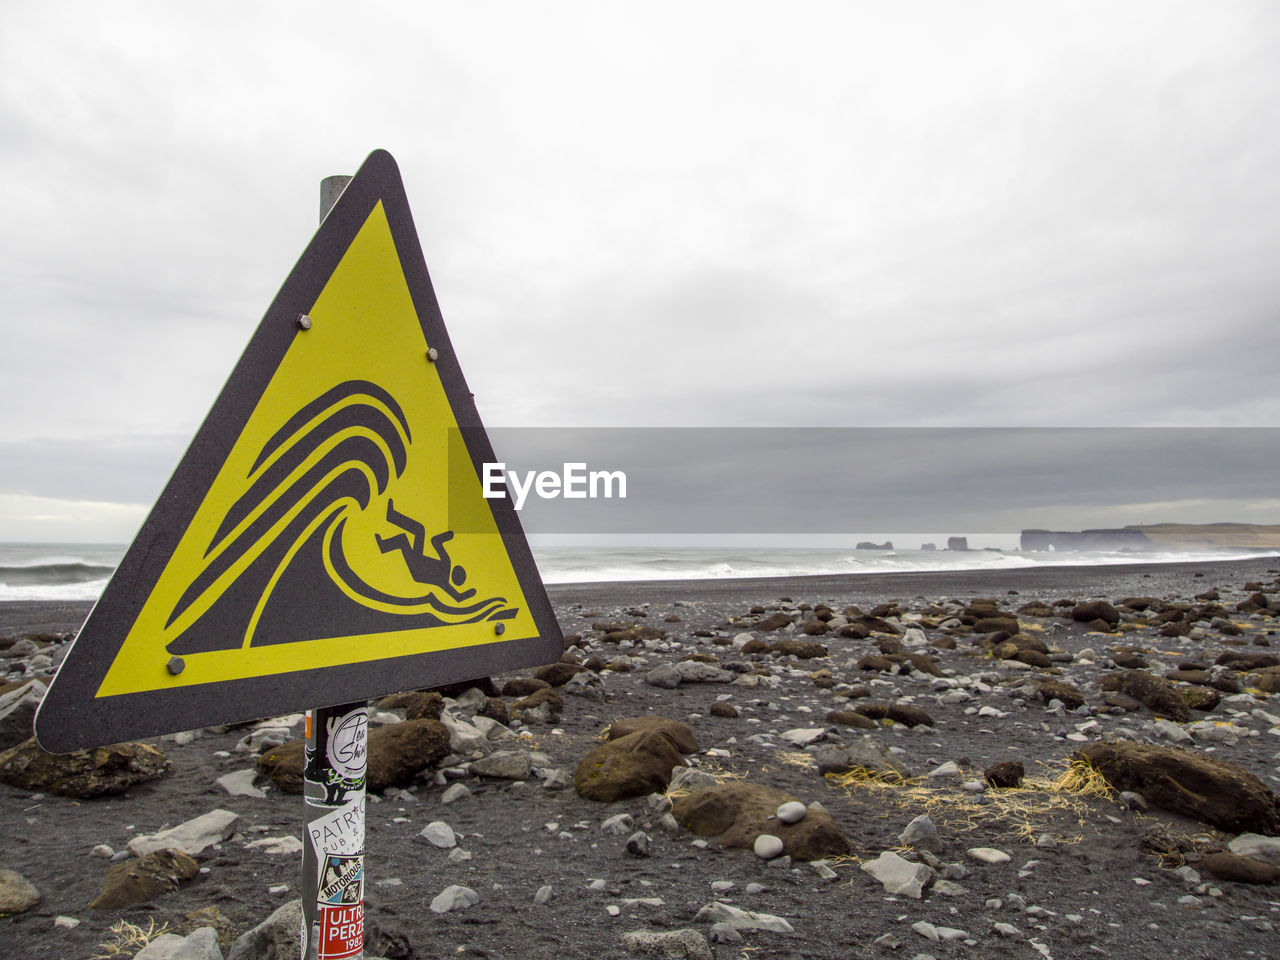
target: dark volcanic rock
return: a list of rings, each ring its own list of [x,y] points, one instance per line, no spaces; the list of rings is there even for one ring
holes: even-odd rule
[[[447,728],[438,720],[422,718],[370,729],[367,744],[367,790],[380,791],[392,786],[403,786],[411,782],[418,771],[433,765],[449,753],[450,734]],[[284,793],[303,794],[303,772],[305,761],[305,740],[295,739],[264,753],[258,760],[258,766]]]
[[[436,720],[423,718],[371,729],[368,736],[368,755],[367,790],[382,791],[389,787],[409,785],[418,771],[433,765],[449,753],[450,735],[444,724]]]
[[[1118,741],[1088,744],[1072,756],[1097,768],[1116,789],[1138,792],[1152,805],[1193,818],[1233,833],[1252,832],[1270,836],[1280,833],[1280,801],[1263,782],[1237,765],[1182,748]]]
[[[829,654],[828,648],[822,644],[815,641],[788,638],[769,645],[768,652],[777,655],[793,656],[799,659],[826,658]]]
[[[1120,691],[1140,701],[1157,715],[1185,723],[1189,718],[1189,708],[1186,702],[1178,693],[1175,687],[1167,680],[1139,670],[1132,670],[1125,673],[1121,682]]]
[[[931,715],[921,708],[905,704],[896,703],[889,706],[886,716],[889,720],[910,727],[921,726],[934,726],[934,721]]]
[[[505,725],[510,723],[510,715],[506,704],[501,698],[491,697],[486,697],[480,708],[476,712],[476,716],[489,718]]]
[[[1122,651],[1113,654],[1112,659],[1116,666],[1126,669],[1143,669],[1148,665],[1148,661],[1138,653],[1133,651]]]
[[[606,742],[587,754],[575,769],[574,784],[576,792],[585,799],[609,802],[664,791],[669,784],[673,768],[685,765],[682,753],[670,734],[660,729],[644,729]]]
[[[1038,694],[1043,702],[1047,704],[1054,699],[1059,700],[1067,709],[1074,710],[1085,704],[1085,699],[1080,690],[1073,685],[1062,681],[1051,681],[1039,682],[1037,689]]]
[[[1041,602],[1034,601],[1024,605],[1017,610],[1020,615],[1039,617],[1042,618],[1053,616],[1053,608],[1048,605]]]
[[[992,787],[1001,788],[1016,788],[1021,785],[1025,772],[1023,764],[1017,761],[1002,761],[989,766],[984,772],[984,778]]]
[[[900,759],[892,755],[885,745],[869,734],[849,745],[820,744],[810,750],[818,766],[818,773],[822,775],[854,773],[894,779],[908,779],[913,775],[911,769]]]
[[[1229,650],[1220,655],[1215,661],[1215,665],[1223,665],[1235,670],[1246,672],[1280,664],[1280,659],[1274,655],[1237,650]]]
[[[547,689],[551,686],[545,681],[530,677],[519,676],[506,681],[501,690],[502,695],[508,697],[526,697],[542,689]]]
[[[833,724],[858,728],[873,728],[877,725],[874,720],[864,714],[850,710],[830,711],[825,717],[825,722]]]
[[[763,631],[771,631],[779,629],[792,623],[791,615],[781,612],[776,612],[769,617],[756,623],[752,629]]]
[[[162,849],[138,858],[115,864],[108,868],[102,892],[89,905],[90,909],[120,908],[149,901],[177,889],[180,884],[197,877],[200,865],[191,857],[175,849]]]
[[[0,694],[0,750],[9,749],[34,735],[33,720],[45,692],[44,686],[33,680]]]
[[[1039,668],[1048,668],[1053,665],[1053,661],[1045,654],[1033,649],[1023,649],[1015,652],[1011,659]]]
[[[682,754],[697,753],[701,748],[692,729],[685,723],[671,719],[657,716],[644,716],[642,717],[615,720],[609,727],[608,738],[614,740],[639,732],[658,732],[667,736]]]
[[[1240,856],[1227,852],[1219,852],[1205,855],[1202,861],[1203,867],[1216,878],[1227,881],[1250,884],[1268,885],[1280,882],[1280,866]]]
[[[1177,692],[1190,709],[1207,712],[1214,710],[1220,704],[1220,694],[1215,689],[1201,686],[1186,686],[1177,688]]]
[[[264,752],[257,761],[258,769],[270,778],[282,792],[298,795],[304,792],[303,779],[305,740],[296,739]]]
[[[989,616],[979,620],[973,624],[973,628],[976,633],[988,634],[1000,632],[1007,633],[1011,636],[1019,632],[1020,628],[1017,620],[1009,617],[993,617]]]
[[[535,672],[535,679],[540,679],[552,687],[559,687],[563,685],[583,668],[578,664],[559,661],[540,668]]]
[[[563,696],[558,692],[548,686],[537,689],[527,696],[515,701],[509,705],[509,711],[511,715],[518,716],[525,711],[535,709],[545,703],[548,707],[552,717],[557,717],[562,713],[564,706]]]
[[[147,743],[127,742],[57,755],[45,752],[32,737],[0,754],[0,781],[19,788],[81,798],[89,798],[123,793],[134,785],[165,776],[170,770],[170,761],[159,749]]]
[[[1095,600],[1076,604],[1071,611],[1071,618],[1078,622],[1089,623],[1096,620],[1101,620],[1114,627],[1120,620],[1120,612],[1107,601]]]
[[[405,710],[405,719],[418,719],[422,718],[439,719],[443,711],[444,703],[443,695],[435,691],[410,691],[391,695],[380,700],[377,705],[382,710]]]
[[[766,833],[779,837],[783,842],[783,854],[798,860],[810,860],[846,854],[850,848],[849,842],[829,814],[820,810],[809,810],[801,820],[793,824],[783,824],[775,815],[779,805],[797,799],[786,793],[764,785],[738,782],[705,787],[677,800],[671,813],[682,826],[702,836],[714,836],[726,848],[752,848],[757,837]]]

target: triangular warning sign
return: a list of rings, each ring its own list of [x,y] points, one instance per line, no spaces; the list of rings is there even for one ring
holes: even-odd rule
[[[482,463],[496,461],[441,320],[396,163],[380,150],[364,163],[312,240],[263,320],[184,457],[69,651],[36,716],[37,736],[47,750],[65,751],[133,738],[356,700],[553,661],[562,653],[562,636],[510,500],[483,498]]]

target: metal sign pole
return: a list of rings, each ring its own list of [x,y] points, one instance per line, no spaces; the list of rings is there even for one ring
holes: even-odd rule
[[[304,778],[304,796],[307,820],[304,841],[302,883],[303,924],[301,948],[302,960],[345,960],[363,957],[364,927],[364,823],[366,796],[368,702],[358,702],[312,710],[307,714]],[[321,181],[320,221],[324,219],[352,177],[335,175]]]

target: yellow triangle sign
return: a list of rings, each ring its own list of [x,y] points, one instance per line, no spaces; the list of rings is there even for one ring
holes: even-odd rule
[[[312,240],[264,318],[204,423],[68,653],[37,714],[36,733],[46,750],[65,751],[156,734],[369,698],[400,690],[443,684],[556,660],[563,640],[510,499],[484,499],[481,464],[496,461],[448,340],[394,159],[380,150],[366,160]]]

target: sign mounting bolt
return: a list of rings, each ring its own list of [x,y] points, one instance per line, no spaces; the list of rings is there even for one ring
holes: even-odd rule
[[[312,321],[308,314],[300,314],[298,317],[296,322],[298,327],[303,330],[309,330],[312,326]]]
[[[426,355],[428,360],[433,362],[437,360],[439,355],[437,349],[433,347],[427,348]]]
[[[495,635],[502,635],[505,631],[505,624],[500,622],[494,625],[494,631]]]
[[[170,674],[176,676],[182,673],[185,667],[185,661],[180,657],[174,656],[168,662],[166,666]]]

